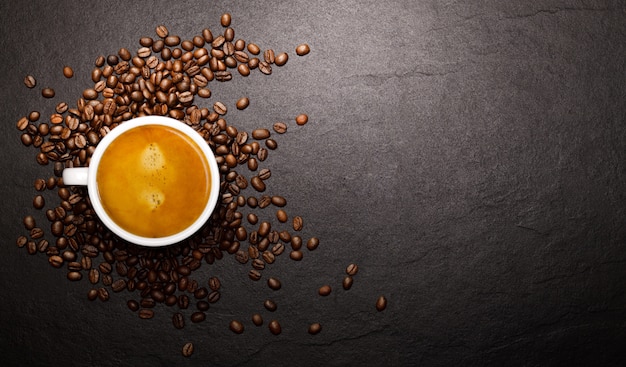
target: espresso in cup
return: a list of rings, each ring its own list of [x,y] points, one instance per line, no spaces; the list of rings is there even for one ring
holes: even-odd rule
[[[163,237],[175,234],[190,226],[202,213],[210,194],[211,178],[209,165],[202,151],[189,137],[170,127],[161,125],[145,125],[131,129],[113,141],[101,157],[96,176],[98,193],[104,209],[114,222],[127,231],[143,237]]]
[[[121,237],[135,244],[150,246],[161,246],[176,243],[189,237],[207,221],[218,200],[220,183],[218,166],[212,151],[204,139],[193,129],[181,122],[163,116],[150,116],[136,118],[119,125],[102,139],[91,158],[89,167],[64,169],[63,178],[66,185],[86,185],[94,210],[105,226]]]

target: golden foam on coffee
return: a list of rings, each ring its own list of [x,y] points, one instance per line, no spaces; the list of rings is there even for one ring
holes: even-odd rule
[[[208,200],[211,180],[208,163],[201,150],[190,138],[172,128],[154,125],[147,125],[130,130],[112,142],[101,158],[97,176],[99,194],[105,210],[118,225],[130,232],[145,237],[162,237],[174,234],[186,228],[200,216]]]

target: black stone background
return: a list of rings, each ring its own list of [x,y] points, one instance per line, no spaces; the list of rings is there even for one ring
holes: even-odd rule
[[[530,2],[480,1],[153,1],[43,2],[27,0],[0,3],[1,177],[0,358],[2,366],[448,366],[494,366],[623,365],[626,330],[625,130],[626,98],[626,7],[622,1],[539,0]],[[230,11],[236,37],[291,54],[288,64],[268,76],[258,74],[211,86],[213,98],[231,106],[227,121],[243,129],[267,127],[280,120],[290,122],[288,133],[277,138],[279,147],[262,166],[273,169],[267,192],[286,196],[288,213],[305,218],[304,237],[319,236],[321,246],[298,263],[283,255],[263,275],[280,277],[284,286],[278,293],[247,278],[247,269],[229,256],[212,266],[204,265],[198,274],[222,278],[222,298],[209,310],[207,322],[177,330],[171,325],[171,308],[158,308],[154,320],[141,320],[126,308],[127,292],[114,293],[107,303],[87,301],[88,280],[71,284],[63,271],[50,267],[44,254],[30,256],[14,242],[23,233],[22,216],[36,212],[31,206],[34,178],[52,176],[52,166],[40,167],[35,161],[35,149],[21,146],[16,120],[36,109],[46,118],[60,100],[74,105],[83,89],[92,85],[89,76],[95,57],[115,53],[123,46],[135,52],[141,36],[155,36],[154,28],[161,23],[186,40],[208,27],[219,34],[219,16]],[[361,267],[351,291],[340,290],[344,269],[352,261]],[[271,318],[279,319],[284,329],[280,336],[270,335],[266,325]],[[240,336],[227,329],[231,319],[241,319],[247,330]],[[252,103],[246,111],[233,111],[236,99],[247,95]],[[262,302],[271,296],[280,306],[273,316],[263,309]],[[306,41],[313,51],[305,57],[295,57],[295,46]],[[261,311],[267,323],[259,329],[251,324],[250,314]],[[186,341],[194,342],[195,354],[186,360],[179,351]],[[383,313],[375,312],[375,300],[382,293],[390,300]],[[314,337],[305,332],[309,322],[322,322],[323,331]],[[45,85],[57,89],[56,98],[44,101],[39,92]],[[30,91],[21,82],[28,73],[37,77],[38,87]],[[316,295],[318,286],[332,284],[335,291],[325,299]],[[291,119],[299,113],[308,113],[310,122],[299,128]],[[63,65],[74,67],[74,79],[63,78]],[[59,205],[54,192],[49,192],[48,207]],[[44,229],[49,229],[42,211],[36,213]]]

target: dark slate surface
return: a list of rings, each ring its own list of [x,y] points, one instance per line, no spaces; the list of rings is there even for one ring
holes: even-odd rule
[[[621,1],[540,0],[531,2],[473,1],[308,1],[63,2],[7,1],[0,3],[1,133],[2,175],[0,301],[0,358],[3,366],[348,366],[445,366],[450,365],[487,366],[621,365],[626,338],[625,121],[626,105],[626,9]],[[52,167],[36,165],[34,149],[22,146],[15,125],[20,117],[36,109],[46,118],[60,100],[74,105],[83,88],[90,87],[89,74],[96,56],[114,53],[121,47],[137,50],[140,36],[152,36],[160,23],[185,40],[207,27],[219,31],[219,16],[230,11],[236,36],[264,47],[291,53],[289,62],[269,77],[258,74],[212,86],[213,98],[231,105],[242,95],[251,98],[250,108],[227,115],[230,122],[244,129],[267,127],[280,120],[291,122],[288,134],[278,137],[279,147],[264,164],[273,171],[268,190],[287,196],[289,212],[304,216],[303,237],[318,236],[322,245],[297,264],[283,255],[264,275],[281,277],[284,287],[276,293],[246,277],[249,266],[239,266],[231,255],[198,271],[200,280],[217,274],[224,284],[221,300],[211,308],[207,322],[176,331],[170,323],[171,309],[158,308],[156,318],[144,322],[125,307],[130,293],[116,293],[107,303],[87,301],[88,281],[67,282],[64,271],[50,267],[44,254],[32,256],[15,245],[15,239],[23,233],[22,216],[36,212],[31,206],[34,178],[52,176]],[[352,261],[361,267],[351,291],[340,291],[343,270]],[[272,316],[282,321],[283,333],[273,337],[265,326]],[[237,336],[227,329],[232,318],[243,320],[247,331]],[[183,343],[193,341],[196,352],[188,360],[179,355]],[[273,315],[263,310],[262,301],[271,296],[280,307]],[[295,57],[294,47],[306,41],[313,51],[306,57]],[[315,290],[326,282],[336,288],[328,298],[319,298]],[[291,119],[303,111],[311,116],[308,125],[298,128]],[[54,100],[43,100],[38,90],[49,85],[58,91]],[[21,81],[29,72],[38,78],[38,87],[29,91]],[[390,303],[381,314],[374,310],[375,299],[383,293]],[[252,312],[262,312],[267,323],[258,329],[249,320]],[[322,322],[323,332],[313,337],[305,331],[309,322]],[[76,76],[69,81],[60,73],[64,64],[74,67]],[[59,203],[53,192],[46,193],[49,207]],[[49,228],[42,211],[36,213],[43,228]]]

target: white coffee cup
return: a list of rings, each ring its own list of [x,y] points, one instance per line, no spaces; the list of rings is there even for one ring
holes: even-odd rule
[[[190,237],[202,227],[209,219],[218,201],[220,188],[220,172],[214,154],[205,140],[194,129],[181,122],[164,116],[146,116],[132,119],[120,124],[103,137],[97,146],[90,160],[88,167],[66,168],[63,172],[63,181],[66,186],[76,185],[87,186],[90,200],[94,210],[98,217],[107,228],[124,240],[134,244],[153,247],[164,246],[180,242]],[[97,173],[102,156],[116,139],[132,129],[147,125],[160,125],[174,129],[190,138],[200,149],[208,162],[210,178],[210,191],[204,208],[195,221],[184,229],[176,233],[162,237],[151,237],[143,236],[132,233],[118,225],[105,210],[98,190]],[[143,218],[135,218],[139,221]],[[181,186],[181,190],[186,189]]]

